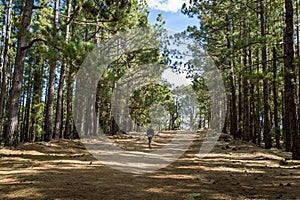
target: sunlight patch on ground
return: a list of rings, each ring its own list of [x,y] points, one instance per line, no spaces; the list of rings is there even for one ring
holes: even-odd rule
[[[248,173],[265,173],[265,172],[261,170],[247,169],[243,168],[229,167],[222,166],[218,167],[206,166],[199,166],[199,169],[206,171],[219,172],[230,172],[241,173],[245,173],[245,171],[246,169]]]
[[[194,175],[184,175],[180,174],[176,175],[172,174],[164,174],[162,175],[154,175],[150,177],[155,178],[162,179],[166,178],[173,179],[180,179],[178,180],[187,179],[193,179],[197,177]]]
[[[14,155],[44,155],[46,154],[33,150],[19,151],[7,149],[3,148],[4,149],[0,149],[0,155],[3,154],[7,156],[5,157],[8,157]]]
[[[16,199],[17,196],[17,199],[27,199],[28,197],[32,197],[32,194],[34,194],[34,198],[37,199],[43,199],[43,195],[39,193],[39,189],[37,188],[30,188],[26,187],[26,188],[15,190],[11,191],[13,192],[8,192],[5,194],[0,194],[0,198],[3,199]]]
[[[252,159],[263,159],[261,160],[268,158],[266,159],[282,160],[282,157],[275,155],[264,153],[257,152],[251,153],[244,152],[240,153],[210,153],[203,159],[214,158],[220,157],[225,158],[235,158]]]

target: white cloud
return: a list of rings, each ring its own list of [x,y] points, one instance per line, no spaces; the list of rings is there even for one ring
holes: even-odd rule
[[[184,3],[188,4],[189,2],[189,0],[147,0],[148,5],[151,9],[162,10],[160,11],[171,12],[176,12],[181,9],[181,8]]]

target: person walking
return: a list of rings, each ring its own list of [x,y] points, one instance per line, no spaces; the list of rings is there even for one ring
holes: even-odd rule
[[[148,145],[150,149],[152,148],[151,143],[152,145],[152,139],[154,135],[154,128],[153,130],[151,125],[147,131],[148,141]]]

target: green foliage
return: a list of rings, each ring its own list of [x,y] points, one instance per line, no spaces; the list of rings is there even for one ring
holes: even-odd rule
[[[129,103],[130,113],[134,118],[137,123],[141,125],[147,125],[148,123],[158,123],[164,120],[162,118],[168,118],[168,116],[164,116],[164,114],[172,113],[173,112],[177,112],[177,107],[175,103],[175,100],[171,91],[166,87],[161,85],[155,84],[149,84],[134,92],[133,96],[131,98]],[[159,105],[169,113],[160,112],[157,116],[151,115],[158,118],[153,118],[154,122],[150,121],[150,115],[154,105]]]
[[[147,18],[148,11],[146,1],[132,0],[112,1],[108,0],[100,1],[90,1],[76,0],[71,2],[70,13],[70,17],[66,18],[68,14],[67,10],[69,1],[65,0],[60,2],[58,10],[58,28],[54,27],[55,13],[55,2],[48,0],[42,0],[34,3],[38,7],[33,10],[30,27],[30,32],[28,38],[25,70],[24,70],[22,94],[20,101],[20,122],[24,122],[29,118],[29,127],[26,133],[33,137],[40,137],[44,132],[44,120],[45,106],[47,102],[46,88],[48,83],[50,63],[56,62],[55,74],[57,79],[61,72],[61,66],[66,65],[65,74],[63,84],[64,89],[63,100],[63,112],[62,121],[65,122],[67,117],[66,106],[67,90],[72,94],[74,82],[73,76],[89,53],[103,42],[105,42],[114,34],[136,28],[149,26]],[[159,58],[159,49],[146,49],[142,52],[130,52],[117,58],[115,62],[110,65],[99,83],[99,97],[101,97],[99,104],[99,117],[106,127],[110,127],[112,122],[110,97],[112,93],[114,84],[126,73],[130,70],[144,64],[156,62]],[[24,7],[24,1],[13,1],[11,40],[9,54],[10,67],[5,75],[11,86],[11,82],[13,78],[11,75],[14,70],[13,62],[16,52],[18,34],[23,34],[20,33],[22,10]],[[7,6],[0,4],[1,10],[1,20],[3,15],[7,13]],[[25,106],[26,102],[30,102],[29,109],[29,115],[25,116]],[[7,23],[4,21],[0,22],[1,30],[5,30]],[[58,80],[56,80],[54,92],[58,92]],[[58,94],[54,93],[54,99],[56,102]],[[69,27],[68,38],[66,38],[67,34],[67,27]],[[62,125],[62,129],[67,128]],[[107,133],[111,130],[108,128]],[[71,121],[72,130],[73,125]]]
[[[38,122],[36,124],[35,122],[32,128],[32,133],[37,136],[40,136],[44,134],[43,125],[44,111],[45,104],[42,102],[43,103],[39,103],[32,106],[32,109],[36,112],[32,113],[31,112],[31,117],[32,121]]]

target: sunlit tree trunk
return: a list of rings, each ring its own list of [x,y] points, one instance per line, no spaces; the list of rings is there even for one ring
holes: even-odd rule
[[[19,104],[19,100],[21,93],[23,76],[24,66],[24,62],[26,54],[26,48],[32,13],[33,6],[34,4],[34,0],[26,0],[26,4],[23,12],[20,31],[18,37],[18,44],[16,56],[15,61],[15,66],[13,76],[13,80],[8,102],[8,113],[7,132],[7,136],[5,144],[7,146],[12,146],[17,145],[18,141],[18,118]]]
[[[3,131],[3,121],[5,109],[5,98],[7,94],[7,70],[9,59],[9,52],[11,36],[11,30],[12,22],[11,24],[12,10],[12,0],[9,0],[9,3],[7,11],[7,19],[6,26],[5,41],[3,55],[3,63],[1,77],[1,85],[0,104],[0,135]],[[1,137],[0,139],[1,141]]]
[[[53,139],[59,139],[60,136],[61,138],[62,132],[62,114],[63,108],[62,110],[63,100],[63,92],[65,76],[65,70],[67,66],[66,59],[64,59],[63,62],[64,62],[61,67],[60,75],[58,92],[57,96],[56,113],[55,122]],[[67,18],[66,22],[67,22],[71,19],[70,18],[71,0],[69,0],[67,4]],[[66,34],[65,39],[66,43],[68,42],[70,29],[70,25],[68,23],[66,26]]]
[[[50,51],[53,51],[53,57],[50,61],[49,79],[48,86],[47,100],[46,107],[45,126],[45,141],[50,141],[53,135],[53,113],[54,105],[55,79],[56,75],[55,74],[56,64],[57,60],[55,55],[56,53],[54,49],[50,49]],[[55,27],[54,34],[54,40],[55,38],[58,34],[59,27],[58,22],[58,18],[59,0],[55,0],[54,17],[54,29]]]
[[[32,91],[31,74],[31,67],[29,70],[29,75],[26,88],[26,98],[25,109],[24,107],[25,113],[23,119],[23,126],[21,132],[20,139],[21,143],[26,142],[28,142],[29,124],[30,111],[31,103]]]

